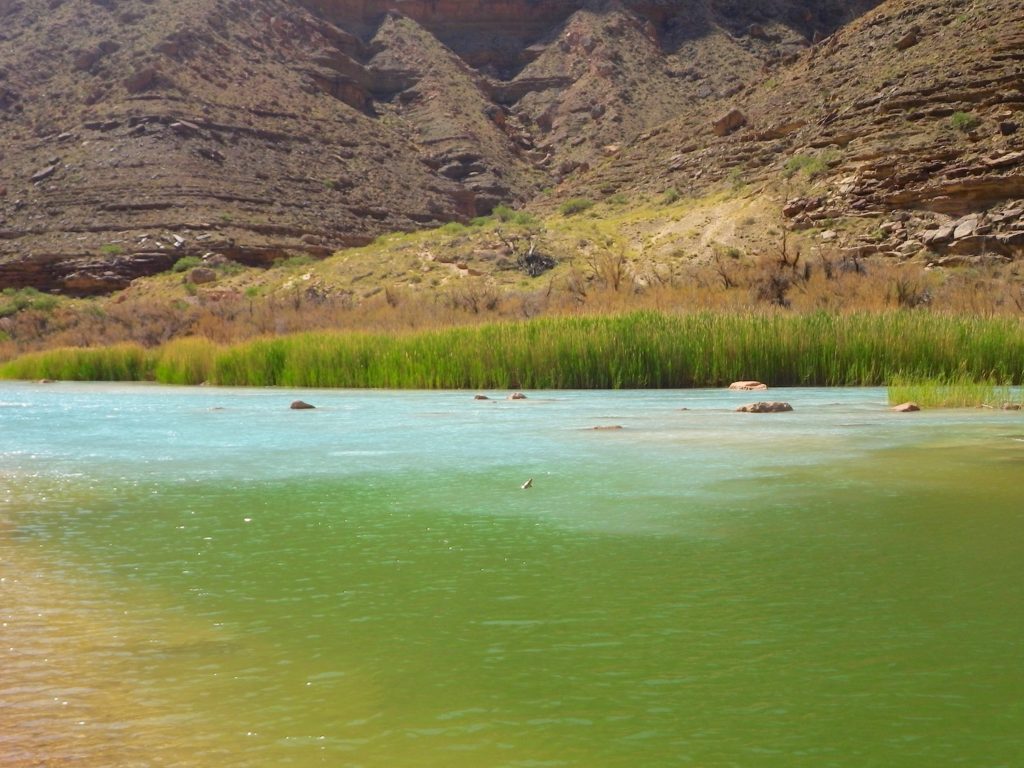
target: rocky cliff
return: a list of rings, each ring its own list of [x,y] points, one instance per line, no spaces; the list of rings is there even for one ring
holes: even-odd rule
[[[918,232],[1020,197],[1021,13],[1013,0],[852,2],[797,0],[626,0],[620,2],[529,0],[12,0],[0,7],[0,283],[83,294],[116,290],[137,276],[165,270],[184,255],[221,254],[246,264],[265,264],[289,254],[323,255],[389,231],[428,227],[487,213],[499,202],[527,203],[548,187],[558,196],[649,193],[671,187],[694,195],[730,178],[783,180],[794,157],[818,160],[824,185],[785,206],[795,227],[849,215],[930,214],[902,229],[908,239],[931,247]],[[903,244],[884,240],[876,245],[887,253]]]

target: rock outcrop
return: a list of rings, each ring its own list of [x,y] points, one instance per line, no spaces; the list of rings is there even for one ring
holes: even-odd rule
[[[748,89],[765,71],[878,2],[776,0],[751,10],[723,0],[699,2],[631,0],[605,5],[575,0],[506,0],[485,3],[463,0],[125,0],[118,2],[19,0],[0,9],[0,287],[30,286],[78,294],[116,290],[134,278],[160,271],[184,256],[219,254],[245,264],[262,265],[291,254],[322,256],[342,247],[367,243],[383,232],[429,227],[486,214],[499,202],[521,202],[557,182],[578,176],[667,120]]]

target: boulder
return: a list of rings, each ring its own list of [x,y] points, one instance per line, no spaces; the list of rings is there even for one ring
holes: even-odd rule
[[[301,400],[296,400],[291,403],[290,409],[295,410],[304,410],[315,409],[315,406]]]
[[[204,284],[215,282],[217,278],[217,274],[213,269],[206,267],[195,267],[189,271],[187,278],[187,282],[195,285]]]
[[[717,136],[725,136],[743,126],[747,123],[747,118],[743,112],[736,108],[734,108],[714,122],[712,127],[714,132]]]
[[[487,396],[482,394],[477,394],[474,396],[474,400],[482,401],[491,399]]]
[[[523,400],[527,399],[526,395],[520,392],[514,392],[509,395],[507,399],[512,400]]]
[[[922,240],[925,245],[937,245],[949,242],[953,237],[955,227],[952,225],[945,225],[929,231],[922,236]]]
[[[776,413],[793,411],[792,407],[789,403],[776,401],[769,401],[767,402],[757,402],[742,406],[736,409],[737,412],[756,413]]]
[[[124,79],[123,84],[126,90],[131,94],[135,94],[140,93],[152,87],[156,83],[158,76],[158,70],[153,67],[145,67],[135,71],[132,75]]]
[[[902,413],[915,412],[921,410],[917,404],[912,402],[906,402],[890,408],[893,412]]]
[[[979,218],[977,214],[972,214],[959,219],[954,225],[953,238],[958,240],[964,238],[974,235],[979,225]]]
[[[896,50],[905,50],[917,44],[920,40],[922,35],[920,26],[915,25],[899,38],[895,44]]]
[[[53,175],[57,170],[59,166],[58,164],[52,164],[34,173],[31,177],[30,181],[33,183],[38,183],[45,180]]]
[[[759,391],[768,389],[768,386],[758,381],[750,380],[748,381],[740,381],[734,382],[729,385],[728,389],[736,391]]]

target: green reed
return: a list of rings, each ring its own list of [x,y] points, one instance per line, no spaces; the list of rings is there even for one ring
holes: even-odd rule
[[[1024,393],[1019,388],[1015,389],[1009,384],[1000,383],[995,380],[975,380],[965,372],[934,377],[930,379],[912,379],[902,376],[895,376],[888,382],[888,401],[893,405],[906,402],[912,402],[923,408],[951,408],[982,407],[993,408],[1012,407],[1018,410],[1024,403]]]
[[[918,312],[849,315],[764,313],[751,315],[710,313],[672,315],[646,311],[620,315],[556,317],[398,334],[323,332],[259,339],[222,347],[202,339],[179,339],[149,353],[137,347],[59,350],[27,355],[0,366],[0,376],[9,378],[148,379],[169,383],[202,383],[249,386],[506,389],[615,388],[662,388],[720,386],[738,379],[757,379],[774,386],[882,385],[900,375],[907,381],[957,375],[973,381],[996,381],[1018,384],[1024,380],[1024,323],[1020,319],[948,316]]]
[[[95,348],[58,348],[29,354],[19,357],[0,366],[0,377],[11,379],[42,379],[90,381],[138,381],[152,378],[153,353],[136,344],[120,344],[109,347]]]

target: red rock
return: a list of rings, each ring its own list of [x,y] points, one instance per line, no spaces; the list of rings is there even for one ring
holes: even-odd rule
[[[725,136],[743,126],[747,123],[747,118],[741,110],[734,108],[714,122],[713,127],[714,133],[718,136]]]

